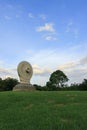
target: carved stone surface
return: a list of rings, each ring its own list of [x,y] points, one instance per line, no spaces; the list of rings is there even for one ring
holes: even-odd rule
[[[23,61],[19,63],[17,69],[18,74],[20,79],[20,84],[16,85],[13,89],[14,91],[19,90],[35,90],[35,88],[30,84],[30,80],[33,74],[33,70],[32,67],[29,62],[25,61]]]
[[[13,91],[22,91],[20,90],[24,91],[22,90],[27,91],[29,91],[27,90],[31,91],[35,90],[35,87],[30,84],[23,83],[19,83],[21,84],[17,84],[14,88]]]
[[[17,68],[18,73],[20,80],[21,83],[28,83],[29,85],[30,81],[30,80],[33,74],[33,70],[32,67],[29,62],[25,61],[21,61],[23,62],[20,62]]]

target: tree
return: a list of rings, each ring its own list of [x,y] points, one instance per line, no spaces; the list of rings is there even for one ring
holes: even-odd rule
[[[3,91],[7,91],[12,90],[14,86],[18,84],[18,80],[16,79],[14,79],[9,77],[7,78],[3,80],[2,79],[2,83],[0,89]],[[0,80],[0,82],[1,82],[1,81]]]
[[[47,82],[47,86],[50,87],[51,84],[51,90],[53,85],[54,89],[56,88],[60,88],[64,86],[64,83],[68,81],[69,80],[65,74],[61,71],[60,70],[56,70],[56,71],[52,73],[50,77],[49,82]]]
[[[35,84],[32,85],[34,86],[36,90],[43,91],[47,91],[47,86],[43,86]]]
[[[42,89],[43,88],[39,85],[35,84],[32,85],[36,88],[34,89],[41,91]]]
[[[3,83],[3,81],[1,77],[0,80],[0,91],[4,90],[2,89]]]
[[[53,83],[49,81],[46,83],[47,89],[47,90],[54,91],[56,90],[56,86],[53,84],[51,84]]]
[[[79,90],[87,90],[87,79],[82,80],[84,81],[79,85]]]

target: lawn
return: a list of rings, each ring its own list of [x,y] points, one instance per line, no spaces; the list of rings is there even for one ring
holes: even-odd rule
[[[87,91],[44,91],[24,92],[13,92],[9,91],[11,92],[0,92],[0,130],[87,130]]]

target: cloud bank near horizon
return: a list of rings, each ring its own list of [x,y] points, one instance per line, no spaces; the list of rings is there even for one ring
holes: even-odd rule
[[[66,56],[62,54],[62,58],[63,57],[61,60],[61,53],[59,54],[59,51],[57,54],[57,51],[53,50],[44,50],[39,52],[38,53],[38,54],[33,55],[31,59],[30,60],[32,64],[33,70],[33,76],[31,82],[32,80],[32,83],[44,85],[49,79],[51,73],[57,70],[61,70],[67,75],[70,80],[69,83],[73,83],[75,82],[80,83],[83,79],[87,77],[87,55],[84,57],[70,61],[71,57],[68,56],[66,60]],[[19,79],[17,73],[17,67],[11,68],[2,67],[1,69],[0,67],[0,77],[3,78],[10,77]],[[29,58],[27,56],[26,60],[28,61]],[[59,59],[58,57],[58,53],[59,55]],[[3,63],[1,60],[1,64]],[[38,60],[38,64],[37,62]],[[44,60],[41,60],[42,59]]]

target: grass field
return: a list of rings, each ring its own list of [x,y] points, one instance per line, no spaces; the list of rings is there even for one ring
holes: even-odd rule
[[[63,91],[43,92],[35,91],[33,92],[0,92],[0,130],[87,130],[87,91]]]

